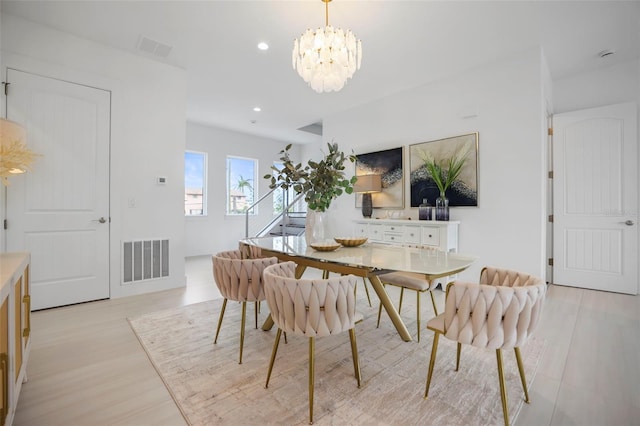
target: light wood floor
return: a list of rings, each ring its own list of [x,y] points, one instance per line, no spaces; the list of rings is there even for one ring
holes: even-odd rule
[[[212,279],[210,256],[187,259],[187,288],[84,304],[32,313],[32,348],[28,368],[29,380],[23,387],[13,425],[75,425],[79,426],[120,425],[185,425],[184,420],[130,328],[126,318],[163,309],[209,300],[220,296]],[[531,390],[531,403],[523,408],[517,421],[517,425],[640,425],[640,297],[555,286],[550,286],[542,321],[536,333],[547,340],[547,348]],[[425,346],[425,374],[430,338],[418,343]],[[437,290],[437,304],[443,306],[444,294]],[[402,316],[415,315],[415,310],[407,306]]]

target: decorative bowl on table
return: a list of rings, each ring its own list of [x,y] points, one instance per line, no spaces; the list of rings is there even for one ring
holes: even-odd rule
[[[365,243],[368,239],[367,237],[349,237],[339,238],[338,237],[334,238],[334,240],[339,243],[343,246],[348,247],[357,247]]]
[[[327,242],[322,242],[310,243],[310,245],[314,250],[326,252],[331,251],[338,249],[342,245],[334,243],[330,241],[325,241]]]

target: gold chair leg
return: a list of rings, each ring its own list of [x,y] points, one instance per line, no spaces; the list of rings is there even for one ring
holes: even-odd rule
[[[418,344],[420,341],[421,323],[420,308],[421,291],[416,291],[417,297],[417,338]]]
[[[255,303],[255,329],[259,328],[258,327],[258,315],[260,307],[259,303],[261,302],[257,301]]]
[[[462,344],[458,342],[457,345],[456,364],[455,372],[456,370],[456,373],[459,369],[461,354],[461,352]]]
[[[282,331],[280,328],[278,328],[272,351],[272,354],[270,360],[267,377],[266,381],[265,388],[268,388],[268,386],[273,367],[276,355],[277,352]]]
[[[399,315],[401,313],[402,303],[403,301],[404,287],[401,287],[400,299],[399,303],[398,312]]]
[[[526,378],[519,347],[515,347],[514,349],[516,357],[518,367],[520,375],[521,381],[525,396],[525,401],[526,403],[530,403]]]
[[[363,277],[363,285],[365,289],[366,294],[368,301],[369,306],[372,307],[371,298],[370,300],[370,295],[366,282],[366,278]]]
[[[380,301],[379,306],[377,319],[377,323],[376,328],[379,328],[381,318],[382,304]]]
[[[240,349],[239,364],[242,364],[243,346],[245,330],[246,316],[246,302],[242,302],[242,313],[241,322],[240,343]]]
[[[506,387],[503,369],[502,354],[501,349],[496,349],[497,362],[498,368],[498,372],[503,412],[505,426],[509,426],[509,418],[507,402],[507,398]]]
[[[352,355],[354,367],[354,371],[357,382],[358,388],[362,387],[361,386],[361,374],[358,355],[357,345],[355,331],[355,327],[349,330],[350,339],[351,343]]]
[[[216,334],[214,341],[214,344],[216,344],[219,333],[224,315],[226,307],[227,301],[226,297],[223,301],[223,304],[221,310],[217,327]]]
[[[438,314],[437,306],[436,305],[434,295],[432,290],[429,290],[429,291],[431,298],[432,303],[434,310],[435,315],[437,316]]]
[[[439,337],[440,333],[436,332],[435,331],[431,354],[429,365],[428,375],[427,379],[425,392],[424,399],[427,399],[433,372],[438,344]]]
[[[315,360],[314,356],[315,348],[315,338],[310,336],[309,341],[309,411],[309,424],[313,424],[313,413],[314,391],[314,372]]]
[[[378,315],[377,320],[377,324],[376,328],[379,328],[381,317],[382,308],[383,306],[381,300],[379,303]],[[383,287],[385,287],[386,289],[386,287],[383,283]]]

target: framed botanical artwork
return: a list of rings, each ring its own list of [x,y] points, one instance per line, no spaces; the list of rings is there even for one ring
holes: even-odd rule
[[[382,191],[377,193],[372,193],[372,200],[373,208],[379,208],[404,209],[404,202],[403,147],[356,155],[355,172],[356,176],[374,174],[381,175],[382,187]],[[356,194],[356,207],[360,208],[362,205],[362,194]]]
[[[430,205],[435,205],[436,198],[440,195],[438,186],[427,169],[425,159],[430,159],[445,168],[451,159],[464,159],[458,178],[447,188],[446,195],[449,200],[449,206],[478,206],[478,144],[479,134],[477,132],[468,134],[437,140],[410,145],[410,185],[411,207],[418,207],[426,197]]]

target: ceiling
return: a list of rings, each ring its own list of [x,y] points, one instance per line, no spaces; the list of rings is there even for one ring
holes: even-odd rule
[[[316,142],[320,136],[296,129],[322,121],[322,117],[342,111],[541,45],[553,80],[640,57],[640,2],[596,1],[369,1],[335,0],[329,4],[329,21],[333,26],[351,29],[363,42],[363,66],[340,92],[318,94],[308,87],[291,67],[292,41],[309,27],[316,28],[324,25],[324,4],[319,0],[279,1],[150,1],[111,1],[1,0],[2,14],[13,14],[111,46],[182,68],[186,71],[188,98],[186,117],[190,121],[294,143]],[[172,47],[167,57],[163,58],[136,49],[142,36]],[[267,51],[260,51],[256,46],[261,40],[271,45]],[[599,52],[613,49],[616,53],[601,59]],[[252,111],[258,105],[261,112]]]

